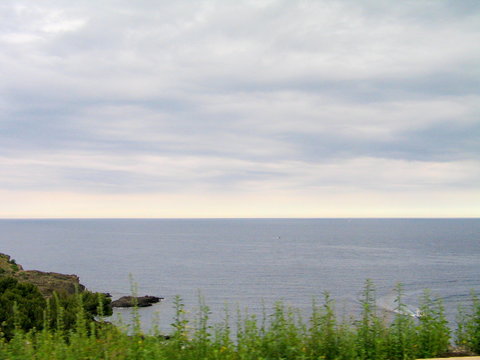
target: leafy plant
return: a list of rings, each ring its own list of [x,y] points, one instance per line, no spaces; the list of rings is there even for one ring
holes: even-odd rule
[[[462,308],[459,309],[459,315],[457,320],[456,343],[460,346],[476,353],[480,353],[480,301],[477,295],[472,290],[471,297],[471,304],[468,309]]]
[[[365,283],[360,302],[362,307],[360,320],[357,322],[356,333],[356,350],[359,359],[372,360],[384,358],[386,350],[385,344],[386,340],[386,329],[384,321],[379,316],[377,312],[376,297],[376,291],[373,282],[368,278]]]
[[[8,339],[12,337],[16,329],[30,330],[36,328],[41,329],[43,325],[43,314],[46,303],[38,288],[31,284],[18,282],[18,280],[10,277],[0,278],[0,329],[4,336]]]
[[[418,356],[426,358],[440,355],[448,351],[450,343],[450,329],[444,313],[444,307],[441,299],[435,299],[429,290],[425,290],[420,300],[419,315],[419,322],[417,327],[418,337]]]
[[[388,350],[389,358],[393,360],[394,359],[402,360],[407,359],[415,359],[416,351],[418,347],[416,343],[416,331],[414,322],[412,317],[409,313],[403,299],[404,292],[402,283],[398,283],[395,287],[396,296],[395,303],[395,317],[389,328],[388,341]]]
[[[65,304],[59,294],[46,303],[44,327],[23,327],[22,322],[22,304],[14,302],[9,315],[11,336],[0,338],[0,359],[44,360],[109,359],[146,359],[216,359],[229,360],[288,359],[317,360],[321,359],[350,360],[355,359],[404,360],[437,355],[448,347],[449,332],[442,303],[426,291],[420,300],[420,317],[416,321],[408,312],[403,300],[403,288],[400,284],[396,286],[396,316],[388,321],[377,308],[373,283],[367,280],[361,298],[362,310],[357,321],[351,317],[338,318],[333,301],[326,292],[323,303],[318,305],[314,302],[311,315],[305,324],[299,310],[278,302],[259,316],[238,310],[236,329],[230,329],[229,313],[226,309],[224,320],[217,324],[210,324],[210,310],[201,297],[191,327],[187,311],[180,296],[175,298],[175,314],[170,334],[161,335],[158,329],[150,333],[132,332],[131,328],[104,323],[101,319],[92,322],[87,310],[88,296],[76,295]],[[480,322],[480,306],[478,298],[473,294],[472,306],[462,312],[457,341],[461,340],[473,350],[478,343]],[[22,288],[23,284],[10,280],[1,286],[6,289]],[[97,308],[103,309],[102,298],[97,296]],[[133,316],[140,316],[134,310]],[[141,322],[139,317],[135,321]]]

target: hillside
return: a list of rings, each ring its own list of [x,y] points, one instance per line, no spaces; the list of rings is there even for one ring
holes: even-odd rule
[[[7,254],[0,253],[0,277],[5,276],[9,276],[14,278],[21,282],[25,282],[33,284],[37,286],[44,297],[48,297],[52,296],[53,292],[68,294],[70,295],[75,293],[76,289],[81,292],[85,290],[85,285],[80,284],[78,275],[70,275],[52,272],[46,272],[35,270],[26,270]]]

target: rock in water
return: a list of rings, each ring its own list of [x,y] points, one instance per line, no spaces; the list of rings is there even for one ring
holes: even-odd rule
[[[46,272],[34,270],[25,270],[8,255],[0,253],[0,277],[12,277],[21,282],[30,283],[38,287],[42,295],[46,298],[51,297],[55,291],[60,294],[72,295],[77,292],[81,293],[87,290],[84,285],[81,284],[77,275],[70,275],[51,272]],[[143,296],[137,297],[129,296],[125,296],[111,303],[111,307],[131,307],[135,306],[142,307],[147,307],[159,302],[164,298],[152,296]],[[111,294],[105,293],[105,297],[110,298]]]
[[[112,301],[111,306],[114,307],[132,307],[136,306],[141,307],[147,307],[152,305],[152,304],[160,302],[160,301],[164,299],[160,297],[150,296],[146,295],[148,296],[133,297],[135,296],[124,296],[114,301]]]

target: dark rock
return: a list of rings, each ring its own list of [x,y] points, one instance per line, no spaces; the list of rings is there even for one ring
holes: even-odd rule
[[[81,284],[77,275],[70,275],[51,272],[46,272],[35,270],[25,270],[6,254],[0,253],[0,277],[12,277],[21,282],[25,282],[30,283],[38,287],[42,295],[46,298],[52,297],[54,292],[59,294],[72,295],[76,293],[81,293],[87,290],[84,285]],[[135,306],[142,307],[147,307],[164,299],[163,298],[152,296],[143,296],[139,297],[125,296],[115,301],[111,302],[111,307],[131,307]],[[108,300],[112,297],[109,293],[103,293]]]
[[[152,304],[160,302],[160,301],[164,299],[160,297],[150,296],[146,295],[148,296],[133,297],[135,296],[124,296],[114,301],[112,301],[111,306],[114,307],[132,307],[136,306],[141,307],[147,307],[152,305]]]

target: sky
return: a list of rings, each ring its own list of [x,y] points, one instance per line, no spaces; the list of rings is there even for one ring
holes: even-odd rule
[[[1,0],[0,5],[0,218],[217,218],[246,217],[480,217],[480,0],[315,0],[200,0],[196,1],[130,0]]]

